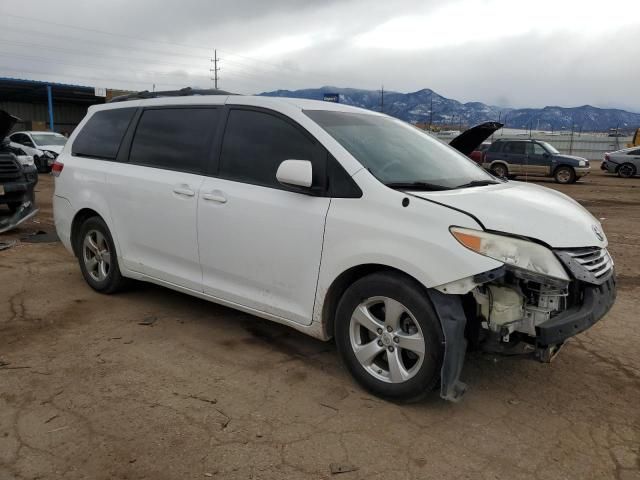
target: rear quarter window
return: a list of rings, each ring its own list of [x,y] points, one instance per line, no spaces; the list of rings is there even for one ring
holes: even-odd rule
[[[130,163],[163,169],[195,173],[201,173],[205,170],[210,153],[212,138],[217,126],[219,111],[214,108],[173,108],[167,107],[145,110],[137,126],[131,148],[129,159]]]
[[[87,122],[78,134],[75,139],[72,146],[72,155],[77,156],[83,156],[108,160],[114,160],[117,155],[121,142],[137,108],[120,108],[122,109],[105,110],[96,112]]]

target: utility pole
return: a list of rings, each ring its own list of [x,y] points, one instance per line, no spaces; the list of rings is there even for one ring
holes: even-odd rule
[[[212,65],[213,63],[213,68],[209,69],[213,76],[212,75],[211,79],[214,84],[214,87],[217,91],[218,87],[218,79],[219,81],[218,73],[220,70],[219,66],[218,68],[218,63],[220,60],[217,56],[217,51],[218,50],[214,49],[214,56],[211,60]]]
[[[383,114],[384,110],[384,85],[382,85],[381,88],[381,97],[380,110]]]

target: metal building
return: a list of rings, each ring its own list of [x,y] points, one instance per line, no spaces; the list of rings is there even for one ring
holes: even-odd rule
[[[92,87],[22,79],[0,78],[0,108],[23,120],[15,125],[14,130],[49,130],[61,133],[71,133],[84,116],[89,106],[95,104],[104,103],[104,96],[96,96],[96,89]]]

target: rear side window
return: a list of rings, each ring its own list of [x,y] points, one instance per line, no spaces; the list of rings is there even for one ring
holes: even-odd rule
[[[130,152],[129,162],[137,164],[165,169],[196,173],[202,173],[206,167],[207,160],[210,156],[210,150],[212,139],[218,122],[219,110],[212,108],[165,108],[144,110],[136,129]]]
[[[506,144],[503,150],[504,153],[523,154],[525,154],[526,144],[525,142],[508,142],[510,143]]]
[[[276,178],[277,169],[281,162],[288,159],[307,160],[314,162],[314,184],[316,184],[316,173],[321,173],[314,161],[318,150],[315,142],[293,125],[279,117],[268,113],[248,110],[230,110],[221,152],[219,175],[224,178],[265,186],[282,188]]]
[[[112,160],[116,158],[122,139],[136,110],[135,108],[120,108],[122,109],[105,110],[96,112],[88,121],[76,137],[72,146],[72,155],[76,155],[92,157],[101,159]]]

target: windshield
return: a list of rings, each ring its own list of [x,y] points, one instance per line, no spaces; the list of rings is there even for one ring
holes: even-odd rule
[[[55,134],[56,135],[48,134],[31,134],[31,136],[36,145],[54,145],[61,146],[65,145],[67,139],[63,135]]]
[[[427,187],[447,189],[470,184],[486,182],[494,183],[495,179],[464,155],[427,134],[401,121],[387,116],[329,111],[305,111],[305,114],[317,123],[338,142],[380,181],[390,186],[399,186],[420,183]]]
[[[546,142],[540,141],[537,142],[542,145],[548,152],[555,155],[560,153],[557,149],[550,144]]]

